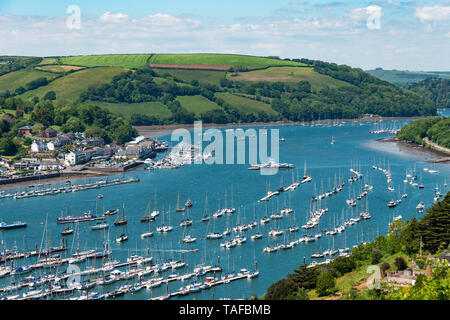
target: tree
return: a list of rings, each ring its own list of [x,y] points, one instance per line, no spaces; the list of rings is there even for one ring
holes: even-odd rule
[[[384,275],[385,275],[387,270],[389,270],[391,266],[390,265],[390,264],[386,262],[384,263],[380,266],[381,273]]]
[[[404,258],[402,257],[397,257],[395,260],[394,265],[396,266],[397,270],[402,271],[406,269],[407,268],[407,264]]]
[[[56,100],[56,93],[54,91],[50,91],[48,92],[44,95],[43,100]]]
[[[269,287],[265,296],[266,301],[267,300],[281,300],[285,299],[289,296],[297,292],[298,288],[294,281],[293,281],[289,279],[281,279],[273,284]]]
[[[50,109],[46,108],[39,108],[32,113],[31,118],[33,121],[41,123],[46,126],[49,126],[53,124],[53,117],[54,117],[53,113]]]
[[[62,130],[64,132],[84,132],[85,128],[85,127],[81,121],[78,118],[74,117],[70,117],[64,125],[63,123]]]
[[[372,252],[372,262],[370,263],[374,264],[378,264],[379,263],[381,258],[382,258],[382,254],[380,250],[378,249],[373,249]]]
[[[16,145],[12,140],[5,137],[0,139],[0,155],[8,156],[12,156],[16,154],[18,150]]]
[[[317,277],[316,288],[317,293],[321,296],[332,294],[335,292],[335,279],[331,272],[327,271],[326,271],[324,272],[323,272]]]

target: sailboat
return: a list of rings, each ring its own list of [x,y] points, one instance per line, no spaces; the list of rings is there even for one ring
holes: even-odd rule
[[[122,216],[122,220],[121,218],[120,221],[118,216],[116,220],[114,223],[115,226],[118,226],[127,224],[127,220],[125,214],[125,207],[123,204]]]
[[[169,232],[173,230],[173,228],[170,224],[166,225],[164,223],[164,214],[163,217],[163,225],[157,227],[157,232],[160,232],[165,233]],[[165,213],[170,214],[170,204],[169,207],[169,211]],[[169,215],[169,219],[170,219],[170,215]]]
[[[205,207],[204,212],[205,210],[205,215],[203,216],[201,220],[204,222],[205,222],[209,221],[211,217],[210,216],[209,214],[208,216],[208,200],[206,195],[205,197]]]
[[[148,238],[153,236],[153,232],[150,231],[150,228],[151,224],[149,224],[149,228],[148,232],[142,233],[141,235],[141,239],[143,239]]]
[[[147,208],[147,213],[146,215],[141,217],[140,220],[142,222],[147,222],[154,221],[156,217],[154,216],[150,213],[151,207],[151,199],[149,196],[149,200]]]
[[[177,205],[176,212],[182,212],[186,209],[184,207],[180,207],[179,202],[179,190],[178,192],[177,201]]]

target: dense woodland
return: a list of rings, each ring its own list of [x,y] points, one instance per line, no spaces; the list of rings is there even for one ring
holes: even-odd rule
[[[339,257],[328,264],[307,268],[303,264],[291,274],[271,285],[265,294],[264,299],[273,300],[282,300],[289,299],[305,300],[309,298],[308,291],[315,290],[319,297],[330,295],[336,292],[336,278],[340,277],[361,267],[380,263],[383,257],[403,253],[409,256],[415,256],[415,261],[425,267],[426,262],[416,255],[420,252],[420,244],[422,238],[422,254],[436,254],[448,249],[450,242],[450,193],[448,193],[443,200],[427,210],[427,214],[419,220],[413,217],[410,221],[397,221],[392,224],[387,236],[379,236],[376,240],[365,245],[360,245],[352,250],[350,257]],[[412,288],[402,289],[401,293],[387,290],[370,290],[370,299],[433,299],[450,300],[450,271],[448,267],[442,269],[437,266],[432,278],[422,278]],[[398,257],[392,267],[387,263],[381,264],[381,271],[394,270],[406,270],[408,266],[404,258]],[[357,298],[353,291],[343,298],[349,299]]]
[[[409,85],[408,89],[428,98],[429,99],[434,102],[437,108],[450,108],[450,79],[432,78],[428,78],[426,79]]]
[[[407,125],[401,129],[399,133],[397,134],[397,138],[401,140],[416,143],[424,146],[426,145],[422,138],[428,137],[432,141],[443,147],[450,148],[450,118],[438,117],[432,117],[434,118],[416,120]]]

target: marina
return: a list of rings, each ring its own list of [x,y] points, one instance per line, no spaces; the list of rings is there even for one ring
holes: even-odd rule
[[[308,266],[327,263],[338,257],[351,254],[351,249],[386,233],[392,221],[422,216],[426,209],[448,192],[450,169],[446,164],[428,164],[428,154],[402,150],[393,142],[378,142],[370,131],[375,126],[370,122],[346,122],[315,125],[295,125],[278,127],[284,140],[280,147],[280,162],[294,166],[288,170],[281,170],[275,175],[265,176],[247,168],[251,165],[190,164],[188,159],[160,153],[150,166],[139,168],[130,175],[73,180],[70,185],[60,182],[50,186],[14,187],[1,190],[0,219],[7,226],[17,222],[26,223],[26,227],[0,230],[0,299],[71,299],[75,300],[114,299],[235,299],[248,298],[253,294],[262,295],[272,283],[284,277],[305,261]],[[408,121],[387,122],[380,128],[399,128]],[[377,132],[377,137],[390,136],[392,132]],[[57,190],[51,197],[41,197]],[[166,170],[152,170],[166,166]]]

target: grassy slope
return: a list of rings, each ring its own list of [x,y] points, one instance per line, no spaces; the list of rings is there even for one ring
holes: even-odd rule
[[[40,61],[39,65],[56,64],[60,64],[59,59],[57,58],[43,58],[41,62]]]
[[[136,68],[141,68],[146,67],[147,61],[150,56],[149,54],[131,54],[127,55],[102,55],[80,56],[65,57],[61,58],[61,62],[64,64],[85,66],[86,67],[109,66],[113,67]]]
[[[158,116],[163,118],[167,118],[171,116],[170,110],[163,104],[159,102],[154,102],[132,103],[133,104],[125,103],[109,103],[105,102],[93,101],[92,104],[105,108],[114,113],[121,115],[126,118],[130,120],[132,114],[142,114],[150,116]]]
[[[274,65],[293,65],[298,66],[303,64],[300,63],[260,57],[240,55],[222,54],[156,54],[151,57],[149,62],[153,64],[167,64],[190,65],[225,65],[234,66],[255,67],[259,68]]]
[[[34,68],[37,70],[41,70],[53,72],[58,73],[62,73],[74,70],[79,70],[84,69],[84,67],[67,65],[45,65],[43,66],[38,66]]]
[[[33,96],[37,96],[41,98],[43,96],[49,91],[55,91],[58,99],[65,98],[63,99],[77,100],[80,94],[86,90],[90,86],[109,82],[115,76],[128,70],[124,68],[108,67],[100,67],[98,68],[86,69],[69,74],[52,82],[48,85],[31,91],[29,91],[22,95],[25,98],[29,98]]]
[[[450,79],[450,72],[417,72],[409,71],[387,70],[367,70],[366,72],[382,80],[384,80],[394,84],[399,85],[405,86],[411,83],[418,82],[425,79],[429,77],[438,77],[448,79]]]
[[[228,93],[216,93],[216,96],[224,100],[228,103],[235,107],[244,112],[257,114],[259,111],[263,111],[269,114],[277,114],[277,112],[271,108],[269,104],[259,101],[254,100],[247,98],[238,96]]]
[[[334,87],[348,86],[348,83],[335,79],[325,75],[322,75],[316,72],[312,68],[284,67],[273,67],[266,69],[239,73],[236,75],[228,73],[227,78],[234,81],[247,81],[251,82],[266,81],[272,82],[276,81],[285,82],[298,82],[304,80],[310,82],[313,88],[321,88],[325,86]]]
[[[18,71],[17,71],[6,74],[0,77],[0,92],[8,90],[13,91],[21,86],[25,87],[28,83],[39,78],[45,77],[49,80],[54,79],[57,75],[51,73],[30,69],[23,69]]]
[[[194,113],[198,115],[207,111],[216,109],[220,109],[222,108],[215,103],[202,96],[198,95],[196,96],[180,96],[175,99],[180,102],[181,105],[189,111]]]

